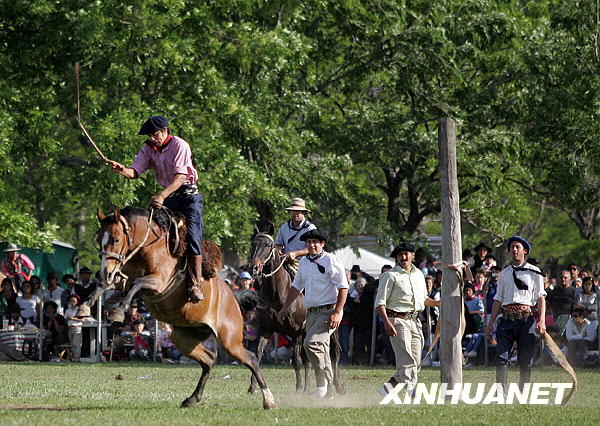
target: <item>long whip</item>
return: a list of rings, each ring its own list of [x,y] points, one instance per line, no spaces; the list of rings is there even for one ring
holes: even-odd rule
[[[73,67],[73,71],[76,85],[76,96],[77,122],[79,127],[89,142],[96,151],[105,162],[109,162],[109,160],[102,152],[95,143],[87,131],[81,120],[80,109],[80,94],[79,71],[79,64],[75,63]]]

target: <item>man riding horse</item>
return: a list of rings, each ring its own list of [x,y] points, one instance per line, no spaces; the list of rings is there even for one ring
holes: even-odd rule
[[[298,267],[298,258],[308,254],[308,250],[305,242],[301,239],[302,235],[311,230],[316,229],[315,225],[306,219],[306,215],[310,212],[306,207],[305,202],[302,198],[293,198],[286,210],[290,212],[290,220],[282,224],[275,240],[276,248],[287,257],[285,268],[289,272],[292,279],[293,279]]]
[[[190,274],[189,287],[189,300],[195,303],[204,300],[204,294],[201,286],[202,280],[202,255],[201,246],[203,230],[203,199],[196,185],[198,174],[192,163],[192,154],[189,144],[184,140],[176,136],[171,135],[167,119],[159,115],[149,118],[141,127],[138,134],[148,136],[144,147],[138,152],[131,167],[127,167],[115,161],[109,160],[112,171],[129,179],[136,179],[149,168],[153,170],[158,182],[164,189],[151,198],[151,205],[157,208],[165,207],[185,215],[187,220],[186,252]]]

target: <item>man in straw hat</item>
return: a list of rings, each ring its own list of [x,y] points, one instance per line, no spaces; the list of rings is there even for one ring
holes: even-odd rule
[[[32,272],[35,268],[34,263],[24,254],[20,253],[20,249],[16,244],[10,243],[4,251],[7,255],[5,259],[2,262],[0,267],[3,274],[16,280],[20,289],[22,283],[29,280]]]
[[[310,211],[306,208],[305,201],[301,198],[293,198],[286,210],[290,212],[290,220],[282,224],[275,240],[275,244],[281,253],[285,254],[288,259],[288,263],[285,268],[294,276],[298,266],[297,258],[304,256],[308,253],[306,243],[300,238],[306,233],[317,228],[305,217]]]

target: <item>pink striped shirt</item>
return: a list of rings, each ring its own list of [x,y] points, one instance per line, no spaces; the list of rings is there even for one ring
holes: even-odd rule
[[[196,183],[198,179],[197,172],[192,163],[192,154],[189,144],[184,140],[174,135],[162,151],[153,149],[153,147],[146,145],[139,151],[131,167],[136,171],[139,176],[149,169],[153,170],[160,185],[166,187],[172,182],[175,174],[183,174],[187,177],[182,185],[191,185]]]

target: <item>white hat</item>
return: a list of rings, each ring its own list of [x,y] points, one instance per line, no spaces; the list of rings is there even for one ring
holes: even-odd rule
[[[19,251],[22,250],[15,244],[13,243],[10,243],[5,250],[2,251],[7,252]]]
[[[293,198],[289,206],[285,208],[286,210],[291,211],[304,211],[309,212],[311,211],[306,208],[305,201],[301,198]]]

